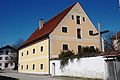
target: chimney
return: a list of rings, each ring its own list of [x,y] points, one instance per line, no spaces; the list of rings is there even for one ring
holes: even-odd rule
[[[42,28],[44,23],[43,19],[40,19],[39,22],[39,29],[41,29]]]

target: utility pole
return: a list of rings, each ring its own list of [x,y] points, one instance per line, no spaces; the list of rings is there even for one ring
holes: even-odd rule
[[[101,32],[100,34],[101,30],[101,24],[102,23],[98,22],[98,30],[99,42],[99,51],[102,51],[102,47],[101,36]]]

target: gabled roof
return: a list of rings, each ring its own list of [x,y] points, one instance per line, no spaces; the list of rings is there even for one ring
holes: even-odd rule
[[[58,14],[58,15],[54,17],[44,24],[42,28],[41,29],[37,28],[35,32],[27,39],[19,49],[23,48],[24,47],[37,41],[44,38],[48,37],[50,33],[54,30],[61,21],[73,7],[76,3],[66,9],[62,12]]]
[[[9,45],[7,45],[5,46],[0,48],[0,50],[6,49],[7,48],[15,50],[18,50],[13,47]]]

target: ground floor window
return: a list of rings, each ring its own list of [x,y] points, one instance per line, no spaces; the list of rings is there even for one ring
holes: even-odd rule
[[[43,69],[43,64],[40,64],[40,69]]]

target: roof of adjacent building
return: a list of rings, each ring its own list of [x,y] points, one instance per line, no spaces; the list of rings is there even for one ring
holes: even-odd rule
[[[7,48],[11,49],[16,50],[15,48],[9,45],[7,45],[5,46],[0,48],[0,50],[6,49]]]
[[[117,38],[115,37],[120,38],[120,31],[116,34],[118,35],[113,36],[112,39],[116,39]]]
[[[39,27],[34,31],[36,32],[32,32],[34,33],[22,44],[22,47],[21,45],[19,49],[20,49],[24,47],[37,41],[45,38],[49,36],[49,35],[57,26],[61,21],[67,14],[72,8],[76,3],[66,9],[62,12],[60,13],[56,16],[51,19],[45,23],[44,23],[42,28],[40,30]]]

